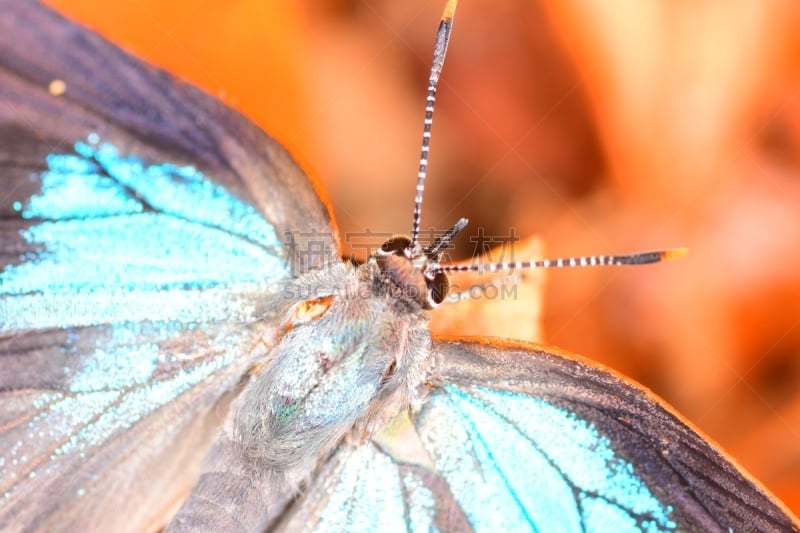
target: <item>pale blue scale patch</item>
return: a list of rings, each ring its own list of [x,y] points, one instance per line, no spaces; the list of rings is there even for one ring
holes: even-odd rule
[[[2,291],[7,294],[57,291],[88,292],[111,288],[125,290],[157,290],[177,287],[206,288],[221,284],[263,281],[266,275],[282,275],[286,266],[281,259],[258,246],[216,229],[154,213],[143,213],[133,216],[111,216],[95,219],[42,222],[21,233],[29,243],[42,245],[46,248],[25,264],[11,267],[3,276]]]
[[[105,214],[139,212],[148,208],[173,217],[212,227],[252,241],[268,249],[279,249],[281,244],[272,227],[255,208],[243,203],[224,188],[215,184],[193,166],[178,166],[170,163],[148,164],[134,155],[121,155],[117,147],[110,143],[98,143],[95,135],[92,139],[95,143],[76,142],[74,154],[52,154],[47,157],[48,170],[42,174],[42,192],[28,201],[22,212],[24,218],[40,218],[54,220],[92,217]]]
[[[132,291],[110,290],[94,292],[54,293],[31,294],[0,297],[0,331],[12,331],[25,329],[62,328],[141,321],[161,321],[172,320],[186,325],[223,321],[234,323],[248,322],[257,316],[257,304],[264,296],[278,289],[263,284],[257,285],[243,284],[232,287],[222,287],[200,290],[177,289],[156,291]]]
[[[433,522],[436,510],[436,502],[433,492],[425,485],[421,479],[409,472],[403,478],[403,483],[406,494],[406,503],[408,510],[408,519],[409,531],[429,532],[435,531]]]
[[[141,333],[134,323],[129,325],[118,325],[112,328],[111,339],[106,343],[110,348],[98,347],[90,356],[81,358],[81,366],[75,370],[64,368],[70,385],[69,389],[73,392],[94,392],[106,390],[118,390],[128,387],[142,386],[153,380],[159,365],[164,363],[166,355],[161,351],[156,343],[140,343],[137,336]],[[173,335],[178,336],[182,330],[175,328],[164,328],[164,331],[173,331]]]
[[[49,170],[41,174],[41,194],[31,197],[25,205],[19,203],[23,218],[28,219],[40,218],[54,220],[79,219],[129,213],[138,213],[143,211],[143,203],[134,198],[113,179],[100,173],[99,165],[81,156],[66,154],[64,155],[48,155],[47,160]]]
[[[428,532],[433,530],[434,496],[424,484],[412,474],[401,475],[397,466],[391,458],[369,445],[343,450],[337,458],[342,461],[326,480],[331,484],[323,489],[325,496],[318,514],[319,522],[313,526],[315,532],[365,531],[411,531]]]
[[[451,385],[445,387],[445,394],[432,396],[420,428],[421,437],[432,456],[437,470],[445,477],[456,499],[477,531],[522,530],[539,531],[671,531],[677,526],[670,518],[671,507],[660,503],[637,475],[633,466],[616,455],[608,439],[599,434],[595,427],[571,413],[541,399],[511,392],[475,387],[467,391]]]
[[[39,319],[19,314],[29,312],[47,315],[49,308],[64,305],[112,292],[126,292],[131,295],[195,289],[257,287],[287,277],[289,268],[274,228],[254,207],[244,203],[192,166],[179,166],[167,163],[147,164],[133,155],[121,155],[116,147],[108,143],[101,143],[93,133],[89,143],[76,142],[74,154],[52,154],[47,157],[48,170],[41,174],[41,193],[15,203],[15,208],[33,224],[20,233],[32,249],[15,265],[8,265],[0,274],[0,295],[26,297],[0,306],[0,324],[22,320],[28,326],[68,325],[76,322],[59,323],[57,317]],[[27,301],[37,295],[45,295],[53,302]],[[165,302],[154,302],[151,306],[159,310]]]
[[[169,364],[175,365],[176,354],[159,353],[154,344],[146,343],[136,346],[114,346],[132,340],[131,336],[138,333],[136,325],[115,325],[108,341],[99,341],[97,349],[80,357],[84,364],[74,370],[64,369],[68,392],[38,392],[31,404],[35,409],[28,421],[8,430],[7,437],[14,445],[0,452],[0,492],[8,499],[17,491],[37,490],[37,486],[24,483],[26,478],[44,477],[51,480],[78,458],[87,458],[114,435],[129,429],[200,383],[218,374],[220,370],[239,361],[242,347],[251,343],[233,335],[221,333],[207,340],[207,350],[217,354],[199,361],[187,361],[175,372],[168,372]],[[165,338],[182,330],[180,324],[153,325]],[[226,386],[231,386],[240,378],[237,372]],[[38,458],[24,465],[27,457]],[[23,398],[19,398],[24,405],[29,402]]]

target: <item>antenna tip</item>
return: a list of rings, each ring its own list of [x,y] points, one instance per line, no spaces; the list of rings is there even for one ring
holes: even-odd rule
[[[449,0],[446,5],[443,13],[442,20],[444,23],[452,19],[457,5],[457,0]]]
[[[678,248],[662,251],[660,254],[660,260],[666,260],[673,259],[685,256],[689,253],[689,249],[684,247]]]

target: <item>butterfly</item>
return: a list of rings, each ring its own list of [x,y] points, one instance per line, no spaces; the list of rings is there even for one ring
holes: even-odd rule
[[[412,236],[391,238],[361,266],[341,261],[332,219],[309,181],[283,148],[242,117],[200,91],[128,55],[86,29],[35,2],[5,2],[0,13],[0,445],[0,531],[158,530],[185,531],[325,530],[566,530],[611,531],[728,530],[798,531],[797,519],[650,392],[588,361],[550,347],[500,340],[432,339],[427,328],[428,312],[448,298],[450,267],[438,263],[440,252],[467,222],[462,220],[425,247],[417,241],[434,96],[452,25],[455,1],[449,0],[437,35]],[[656,261],[665,253],[587,258],[583,262],[607,264]],[[581,262],[555,260],[526,266],[558,266]]]

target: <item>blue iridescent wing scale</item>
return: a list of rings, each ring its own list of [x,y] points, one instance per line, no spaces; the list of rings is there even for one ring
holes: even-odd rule
[[[226,392],[234,390],[251,362],[249,340],[224,325],[203,324],[202,331],[177,330],[174,323],[141,323],[22,333],[0,339],[3,369],[0,379],[0,436],[3,445],[0,461],[4,498],[0,508],[3,531],[99,528],[110,527],[115,530],[157,528],[160,517],[192,484],[202,457],[224,413],[221,402]]]
[[[406,531],[411,532],[434,531],[465,532],[474,529],[467,517],[455,500],[445,480],[428,467],[399,460],[380,445],[373,442],[360,446],[341,446],[319,471],[299,501],[274,524],[270,531],[313,531],[326,532],[363,530],[368,531]]]
[[[581,530],[622,529],[626,524],[633,530],[783,530],[797,530],[786,511],[718,451],[652,395],[603,369],[580,359],[533,346],[494,343],[440,342],[436,346],[437,373],[442,386],[417,418],[417,430],[435,457],[436,466],[460,501],[471,493],[466,512],[477,520],[484,520],[480,499],[475,499],[469,476],[458,470],[459,439],[472,450],[480,469],[490,465],[519,500],[506,502],[542,530],[553,530],[554,524],[572,523]]]
[[[411,419],[401,418],[369,441],[343,444],[310,484],[307,493],[286,514],[281,525],[286,531],[306,530],[337,531],[365,524],[397,531],[722,531],[799,531],[795,519],[725,457],[649,393],[584,360],[532,345],[489,344],[463,341],[434,342],[436,365],[432,396]]]
[[[225,413],[226,401],[269,345],[272,322],[263,300],[287,278],[339,257],[330,217],[307,178],[284,150],[245,119],[203,93],[125,54],[99,37],[37,3],[0,1],[0,485],[0,530],[108,528],[118,530],[156,529],[187,491]],[[304,255],[286,253],[287,245],[310,252]]]

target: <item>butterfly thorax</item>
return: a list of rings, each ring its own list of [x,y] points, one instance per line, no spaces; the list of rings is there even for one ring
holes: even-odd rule
[[[247,410],[238,410],[237,432],[245,454],[257,469],[286,477],[289,483],[297,483],[343,438],[349,435],[372,432],[398,411],[420,404],[428,392],[424,385],[429,368],[430,339],[423,303],[392,294],[415,283],[420,288],[426,286],[407,259],[392,256],[387,260],[372,258],[359,267],[340,264],[307,274],[290,282],[285,291],[285,298],[278,297],[276,314],[284,316],[281,336],[240,397]]]

